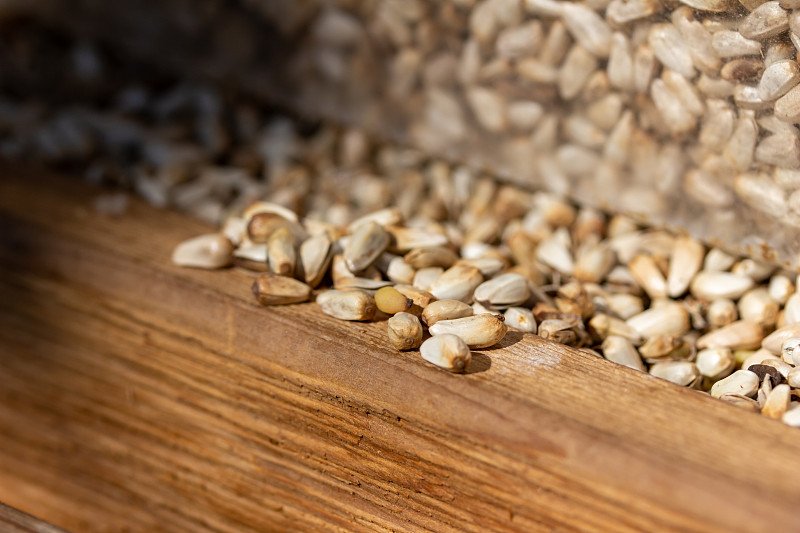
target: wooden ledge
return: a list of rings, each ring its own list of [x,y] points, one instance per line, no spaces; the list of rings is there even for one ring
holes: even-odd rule
[[[178,214],[156,210],[133,199],[128,214],[117,219],[92,212],[91,201],[100,191],[31,169],[6,164],[0,167],[0,430],[0,501],[75,531],[532,531],[729,531],[798,530],[800,489],[800,431],[700,394],[533,336],[510,333],[499,348],[481,351],[469,375],[452,375],[427,365],[416,353],[397,353],[387,345],[383,323],[345,323],[323,315],[313,303],[269,309],[256,305],[249,291],[253,274],[242,271],[209,272],[176,268],[168,260],[175,243],[211,228]]]

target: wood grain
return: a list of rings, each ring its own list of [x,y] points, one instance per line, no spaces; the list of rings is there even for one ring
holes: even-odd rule
[[[4,504],[0,502],[0,531],[7,533],[63,533],[63,530]]]
[[[133,201],[129,213],[117,219],[99,215],[89,208],[97,190],[22,167],[3,165],[0,183],[0,468],[0,500],[73,531],[729,531],[798,530],[800,432],[677,386],[526,334],[510,333],[499,348],[481,351],[467,375],[450,375],[423,362],[417,353],[397,353],[387,345],[383,323],[345,323],[323,315],[313,303],[265,309],[254,302],[248,288],[254,275],[243,271],[206,272],[173,267],[167,258],[178,241],[210,229],[201,223]]]

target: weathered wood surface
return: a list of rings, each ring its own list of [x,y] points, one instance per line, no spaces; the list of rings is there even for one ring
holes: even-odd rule
[[[65,533],[63,530],[4,504],[0,502],[0,530],[4,533]]]
[[[179,241],[209,228],[175,213],[157,211],[134,201],[127,215],[115,219],[92,212],[94,189],[3,164],[0,189],[0,500],[72,531],[661,531],[797,531],[800,527],[800,431],[671,384],[529,335],[510,333],[500,348],[482,351],[468,375],[451,375],[426,364],[417,353],[397,353],[387,346],[383,323],[346,323],[324,316],[313,303],[269,309],[256,306],[249,291],[252,274],[243,271],[209,272],[176,268],[169,263],[170,250]]]

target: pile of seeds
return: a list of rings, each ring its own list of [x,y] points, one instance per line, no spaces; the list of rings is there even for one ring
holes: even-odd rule
[[[386,320],[389,344],[400,350],[418,349],[425,360],[454,372],[468,369],[471,349],[493,346],[512,328],[563,343],[681,385],[705,391],[718,398],[800,427],[800,349],[800,293],[795,292],[796,275],[756,260],[736,257],[689,237],[655,229],[643,229],[624,215],[610,217],[589,208],[579,208],[547,192],[532,193],[482,177],[467,169],[432,160],[415,169],[429,188],[415,209],[406,214],[398,207],[385,207],[343,223],[311,213],[302,219],[283,205],[258,201],[226,219],[220,232],[189,239],[176,248],[172,260],[179,265],[202,268],[219,268],[232,265],[260,272],[253,283],[253,295],[263,305],[293,304],[314,299],[323,312],[339,319],[361,321]],[[425,213],[430,203],[443,202],[438,218]],[[425,326],[432,337],[422,343]]]
[[[792,0],[448,0],[353,0],[334,2],[310,2],[319,8],[302,10],[307,19],[299,28],[287,71],[294,77],[287,96],[306,109],[342,119],[357,117],[371,131],[388,132],[429,152],[492,169],[516,182],[575,197],[582,203],[639,215],[652,223],[679,225],[695,234],[756,255],[766,241],[772,258],[797,265],[800,219],[800,69],[796,60],[800,37],[800,4]],[[286,11],[302,11],[287,3]]]

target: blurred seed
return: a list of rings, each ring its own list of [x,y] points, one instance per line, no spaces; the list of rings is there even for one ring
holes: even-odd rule
[[[754,349],[758,348],[764,338],[764,334],[762,326],[758,323],[745,320],[738,320],[719,329],[710,332],[702,336],[697,340],[696,344],[699,349],[728,347],[733,350],[744,349]]]
[[[654,376],[671,382],[680,386],[692,386],[698,383],[701,376],[695,363],[687,361],[668,361],[654,364],[650,369],[649,373]]]
[[[781,345],[781,356],[784,362],[796,366],[800,366],[800,341],[800,337],[790,337],[783,341]]]
[[[502,315],[482,314],[462,318],[437,321],[434,325],[429,327],[430,333],[435,336],[445,334],[453,334],[461,337],[471,349],[486,348],[494,345],[504,337],[508,328],[502,320]]]
[[[463,372],[468,368],[471,358],[470,348],[459,336],[451,334],[442,334],[427,339],[420,347],[420,355],[427,361],[441,368],[454,372]]]
[[[767,288],[763,287],[759,287],[746,292],[740,299],[738,305],[739,315],[742,319],[756,322],[762,325],[766,329],[770,329],[775,325],[779,308],[778,304],[770,297]]]
[[[670,265],[667,283],[667,292],[669,296],[674,298],[680,296],[687,290],[692,279],[700,269],[705,255],[705,251],[703,245],[697,240],[687,236],[677,237],[674,243],[672,253],[670,259]]]
[[[710,300],[721,298],[737,299],[753,286],[753,280],[747,276],[739,275],[727,272],[709,271],[701,271],[695,276],[690,285],[690,291],[695,297]]]
[[[333,244],[330,238],[324,234],[314,236],[310,237],[301,244],[299,251],[299,257],[303,275],[305,282],[314,288],[319,285],[327,272],[333,257]]]
[[[751,398],[740,394],[730,393],[725,393],[718,395],[719,399],[736,406],[744,408],[752,412],[760,412],[760,408],[757,402]]]
[[[736,257],[718,248],[711,248],[707,254],[706,254],[703,266],[703,271],[726,271],[730,269],[736,261]]]
[[[392,346],[399,350],[406,350],[418,348],[422,344],[423,330],[419,320],[415,315],[405,312],[399,311],[387,320],[387,324],[389,341]]]
[[[221,234],[216,233],[203,235],[186,240],[177,245],[172,254],[172,262],[178,266],[208,269],[215,269],[225,267],[231,263],[233,256],[234,248],[229,239]]]
[[[441,246],[446,246],[448,243],[447,237],[441,234],[423,230],[405,227],[393,226],[384,228],[392,237],[390,248],[392,252],[405,254],[415,248]]]
[[[272,271],[277,274],[291,277],[294,273],[296,262],[296,252],[294,246],[294,239],[287,227],[280,227],[271,234],[267,245],[268,263]]]
[[[795,289],[794,285],[788,277],[781,275],[776,275],[771,278],[769,282],[768,291],[771,298],[780,305],[784,305],[794,293]]]
[[[323,312],[329,315],[342,320],[357,321],[365,321],[370,320],[375,316],[376,308],[374,298],[368,293],[358,289],[340,290],[333,289],[321,293],[317,296],[316,300]]]
[[[422,268],[416,271],[413,280],[412,285],[422,290],[428,290],[435,281],[441,276],[444,271],[443,267],[425,267],[427,268]]]
[[[770,352],[774,355],[781,355],[783,343],[789,339],[795,337],[800,337],[800,324],[790,324],[773,332],[763,339],[761,346]]]
[[[709,324],[712,329],[717,329],[732,323],[739,318],[736,303],[727,298],[716,298],[708,306],[706,313],[707,319]]]
[[[764,416],[775,419],[781,419],[789,407],[791,392],[789,385],[782,384],[774,387],[767,397],[761,411]]]
[[[300,281],[285,276],[281,276],[271,272],[267,272],[258,276],[255,280],[252,286],[252,291],[257,301],[263,305],[279,305],[297,303],[303,302],[309,300],[311,295],[311,287]]]
[[[629,270],[639,284],[651,298],[664,298],[667,294],[666,282],[663,275],[656,264],[652,256],[643,254],[639,254],[634,257],[628,265]]]
[[[443,246],[435,246],[433,247],[415,248],[409,252],[404,256],[404,260],[415,269],[419,269],[429,267],[437,267],[448,268],[454,264],[458,259],[457,254],[450,248]]]
[[[646,338],[653,337],[659,335],[670,335],[681,336],[687,332],[690,327],[688,311],[681,304],[669,302],[659,307],[646,310],[639,314],[628,319],[626,323],[634,329],[642,336]]]
[[[744,38],[759,40],[774,36],[788,29],[789,23],[788,13],[782,8],[777,1],[770,1],[762,4],[752,11],[739,25],[739,31]]]

